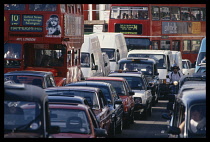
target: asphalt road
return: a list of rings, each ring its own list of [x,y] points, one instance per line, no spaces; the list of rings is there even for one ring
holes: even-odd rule
[[[167,130],[167,126],[169,122],[161,117],[161,114],[165,112],[166,112],[166,105],[168,101],[166,100],[159,100],[158,104],[157,104],[153,107],[152,108],[152,116],[147,118],[147,120],[135,120],[134,124],[131,124],[130,128],[126,129],[123,129],[123,130],[122,134],[115,134],[117,135],[113,138],[166,138],[168,137]]]

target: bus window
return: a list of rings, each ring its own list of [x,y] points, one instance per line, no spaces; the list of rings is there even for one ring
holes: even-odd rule
[[[190,52],[191,42],[191,40],[184,40],[183,43],[183,49],[181,50],[186,51]]]
[[[60,8],[62,13],[65,13],[66,11],[66,9],[65,4],[60,4]]]
[[[25,10],[25,4],[4,4],[4,10]]]
[[[29,10],[34,11],[56,11],[56,6],[58,5],[54,4],[29,4]]]
[[[4,46],[4,58],[16,59],[20,59],[21,57],[20,58],[21,50],[21,46],[22,48],[21,44],[6,43]]]
[[[171,20],[175,21],[180,20],[180,8],[178,7],[171,7]]]
[[[199,8],[191,8],[191,13],[192,21],[200,21],[201,19],[201,13]]]
[[[198,53],[198,52],[200,48],[200,40],[192,40],[192,46],[191,51],[194,52]]]
[[[172,41],[172,50],[175,51],[180,51],[180,41]]]
[[[162,40],[160,45],[160,49],[163,50],[170,50],[170,41],[164,41]]]
[[[170,8],[168,7],[160,7],[160,12],[161,20],[170,20]]]
[[[191,17],[190,19],[190,8],[186,7],[182,7],[181,10],[181,17],[182,21],[190,21]]]
[[[139,49],[149,49],[150,45],[150,40],[148,39],[134,38],[125,38],[126,42],[126,43],[128,50]]]
[[[152,9],[152,20],[160,20],[160,16],[159,7],[153,6]]]
[[[201,8],[201,19],[202,21],[206,21],[206,8]]]
[[[159,41],[152,41],[152,49],[154,50],[158,50]]]

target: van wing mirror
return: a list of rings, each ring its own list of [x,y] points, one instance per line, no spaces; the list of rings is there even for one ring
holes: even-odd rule
[[[92,70],[98,70],[98,65],[93,65]]]

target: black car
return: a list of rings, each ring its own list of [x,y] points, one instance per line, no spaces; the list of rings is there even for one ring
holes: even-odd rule
[[[34,85],[38,86],[44,89],[49,87],[53,87],[57,86],[55,84],[54,77],[52,72],[38,71],[13,71],[11,72],[5,73],[4,76],[4,81],[6,81],[10,80],[14,82],[15,83],[31,84]]]
[[[48,97],[44,90],[39,87],[33,85],[23,84],[4,84],[4,138],[48,138],[53,136],[50,134],[55,134],[60,132],[60,127],[56,126],[51,126],[50,121],[50,117],[48,103]]]
[[[158,89],[159,88],[158,77],[159,74],[157,68],[157,63],[154,59],[150,58],[136,57],[126,57],[128,58],[124,58],[118,61],[119,66],[118,70],[121,70],[125,72],[128,71],[141,71],[144,75],[149,83],[150,87],[151,85],[151,90],[153,97],[153,105],[155,105],[158,101],[158,99],[160,95]]]
[[[117,133],[121,133],[122,132],[123,124],[123,118],[122,120],[123,114],[123,107],[121,98],[116,94],[116,91],[113,86],[109,83],[103,82],[85,81],[80,81],[82,82],[77,82],[68,84],[65,86],[83,86],[96,87],[101,89],[104,95],[107,100],[110,110],[114,116],[112,117],[114,118],[112,122],[112,130]]]
[[[168,130],[169,136],[169,137],[182,138],[205,138],[206,136],[206,89],[199,89],[193,88],[195,89],[186,90],[182,91],[179,96],[178,95],[175,104],[174,113]]]

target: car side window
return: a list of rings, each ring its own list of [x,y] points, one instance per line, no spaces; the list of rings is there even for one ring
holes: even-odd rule
[[[116,91],[112,85],[110,85],[110,89],[112,93],[113,98],[116,98],[114,99],[115,101],[118,97]]]
[[[102,108],[107,105],[107,102],[105,97],[102,92],[103,91],[99,91],[99,98],[100,104],[102,107]]]
[[[96,118],[94,114],[95,113],[90,110],[92,109],[88,109],[92,122],[94,126],[94,128],[98,128],[99,126],[97,122]]]
[[[125,81],[123,87],[124,85],[124,87],[126,91],[126,95],[128,95],[129,91],[131,91],[131,89],[127,81]]]
[[[53,87],[52,83],[49,77],[50,76],[46,77],[47,87]]]

